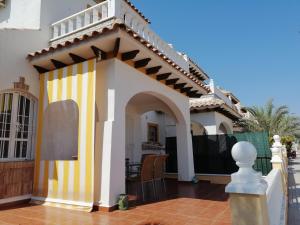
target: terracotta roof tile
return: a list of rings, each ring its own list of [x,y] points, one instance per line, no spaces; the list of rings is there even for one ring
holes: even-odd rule
[[[213,97],[205,97],[207,96],[196,99],[191,99],[190,102],[190,107],[191,109],[196,108],[200,109],[201,108],[218,107],[226,104],[225,103],[223,100]]]
[[[236,109],[229,106],[222,100],[213,96],[209,95],[205,95],[200,98],[196,99],[190,99],[190,110],[193,111],[199,112],[203,111],[212,110],[221,111],[222,113],[225,112],[230,115],[234,118],[240,118],[241,116],[236,110]]]
[[[185,76],[193,81],[201,87],[208,93],[210,90],[204,83],[194,76],[192,74],[188,73],[169,58],[158,50],[135,32],[129,28],[123,23],[117,22],[115,22],[115,23],[109,26],[96,31],[91,32],[90,34],[86,34],[80,37],[77,37],[72,40],[47,48],[42,49],[42,50],[31,53],[27,55],[27,59],[31,60],[36,57],[50,53],[51,53],[59,49],[69,46],[77,44],[85,40],[99,36],[105,33],[107,33],[121,29],[125,31],[130,35],[136,39],[146,47],[152,51],[177,70],[185,75]]]

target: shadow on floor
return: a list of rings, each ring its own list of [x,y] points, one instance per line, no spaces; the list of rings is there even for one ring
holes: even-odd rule
[[[225,185],[219,184],[212,184],[209,182],[204,181],[200,181],[196,184],[189,182],[179,182],[174,179],[166,179],[166,192],[164,191],[163,184],[159,182],[155,183],[156,196],[155,198],[152,183],[144,184],[145,196],[145,201],[142,200],[141,184],[137,182],[127,182],[127,190],[128,190],[127,194],[134,197],[136,200],[136,205],[141,205],[156,202],[175,199],[182,198],[187,198],[207,200],[224,202],[228,201],[229,195],[225,193]]]

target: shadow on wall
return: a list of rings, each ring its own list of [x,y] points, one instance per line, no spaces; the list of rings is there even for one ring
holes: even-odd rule
[[[78,141],[79,119],[79,110],[78,106],[76,102],[72,100],[65,100],[52,103],[48,105],[44,113],[43,122],[43,132],[42,141],[41,160],[76,160],[78,156]]]

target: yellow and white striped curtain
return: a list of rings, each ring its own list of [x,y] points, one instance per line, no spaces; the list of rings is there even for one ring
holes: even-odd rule
[[[90,207],[93,205],[94,155],[94,134],[95,112],[95,59],[66,67],[45,73],[40,75],[40,88],[39,109],[37,133],[35,168],[33,199],[45,201]],[[79,110],[78,150],[78,160],[62,161],[57,160],[53,161],[43,160],[41,156],[42,149],[43,114],[48,104],[55,102],[66,100],[72,100],[77,103]]]

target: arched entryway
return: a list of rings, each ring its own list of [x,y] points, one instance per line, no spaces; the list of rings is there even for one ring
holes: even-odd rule
[[[105,121],[104,126],[103,152],[102,165],[102,171],[106,170],[107,173],[102,172],[101,183],[101,201],[107,205],[112,205],[119,194],[125,193],[126,167],[125,159],[128,158],[132,161],[140,161],[143,153],[142,146],[146,140],[142,138],[143,131],[148,128],[142,126],[142,119],[145,113],[163,113],[174,120],[176,124],[177,152],[178,180],[185,181],[191,181],[194,176],[193,153],[192,146],[192,142],[190,130],[190,121],[188,104],[181,101],[177,102],[160,93],[148,91],[136,93],[126,101],[114,106],[119,110],[115,110],[114,121]],[[105,129],[109,132],[107,136],[105,133]],[[104,160],[105,157],[109,160]]]
[[[192,121],[191,122],[191,132],[192,136],[194,136],[207,135],[207,131],[204,126],[200,123],[199,123]]]
[[[232,134],[232,130],[229,125],[225,122],[222,122],[219,126],[218,130],[218,134]]]
[[[156,150],[151,149],[151,145],[164,148],[168,125],[166,124],[168,119],[174,121],[175,125],[175,131],[177,139],[177,149],[178,160],[177,164],[179,172],[179,180],[190,180],[191,178],[190,174],[193,174],[193,170],[190,166],[188,152],[186,147],[190,137],[187,133],[187,123],[186,119],[176,104],[169,99],[156,93],[147,92],[143,92],[135,95],[128,101],[125,112],[126,116],[126,123],[125,146],[126,152],[125,157],[131,161],[135,161],[137,162],[141,160],[143,154],[155,153]],[[163,150],[157,150],[158,154],[164,153]],[[146,149],[148,145],[150,149]]]

